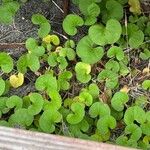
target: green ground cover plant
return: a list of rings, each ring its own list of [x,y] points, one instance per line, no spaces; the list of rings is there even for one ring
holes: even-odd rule
[[[33,25],[38,27],[37,34],[37,38],[29,37],[25,42],[26,52],[19,57],[16,62],[9,53],[4,52],[0,52],[0,65],[1,69],[0,86],[0,126],[17,127],[29,130],[56,134],[85,139],[122,145],[137,148],[150,149],[150,111],[149,107],[150,97],[150,38],[150,17],[141,12],[140,0],[71,0],[79,9],[81,14],[68,14],[64,19],[62,23],[62,28],[66,34],[67,39],[63,40],[57,35],[53,33],[53,28],[49,20],[44,16],[40,14],[33,14],[31,18]],[[5,24],[12,23],[14,15],[25,1],[3,0],[0,9],[0,22]],[[31,72],[36,76],[36,80],[34,84],[35,90],[27,95],[21,97],[17,95],[8,96],[9,91],[13,89],[17,90],[26,83],[26,75]],[[146,62],[146,67],[138,70],[132,65],[133,61]],[[86,28],[87,30],[81,38],[76,41],[73,37],[80,33],[80,28]],[[141,78],[136,80],[136,84],[134,84],[136,76],[142,74]],[[121,132],[115,134],[120,128]],[[12,72],[16,69],[16,73]],[[139,95],[134,93],[140,93]]]

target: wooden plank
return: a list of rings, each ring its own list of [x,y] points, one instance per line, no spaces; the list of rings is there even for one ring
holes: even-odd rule
[[[4,127],[0,127],[0,149],[5,150],[131,150],[131,149],[118,146],[114,145],[107,144],[95,142],[88,141],[86,140],[82,140],[74,138],[71,138],[60,136],[50,134],[46,134],[37,132],[27,131],[19,129],[16,129]]]

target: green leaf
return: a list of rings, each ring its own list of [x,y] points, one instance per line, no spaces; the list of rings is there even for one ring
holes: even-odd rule
[[[6,112],[6,113],[10,110],[7,109],[6,102],[8,99],[7,97],[0,97],[0,117],[1,119],[2,114]]]
[[[116,143],[119,145],[126,146],[128,141],[128,138],[126,136],[122,135],[120,136],[116,139]]]
[[[40,38],[44,38],[47,34],[48,36],[48,32],[49,33],[51,29],[51,25],[50,25],[48,20],[42,15],[38,14],[34,14],[33,16],[32,14],[32,19],[31,19],[33,24],[41,26],[40,27],[38,30],[38,35]]]
[[[118,75],[114,72],[110,71],[112,70],[104,69],[106,70],[102,70],[99,74],[98,77],[98,81],[101,82],[106,81],[105,86],[108,88],[113,89],[117,86],[118,82]]]
[[[146,49],[145,48],[143,52],[142,53],[141,51],[139,56],[142,60],[146,60],[150,59],[150,50]]]
[[[48,91],[48,94],[51,100],[51,101],[47,103],[44,107],[44,110],[56,110],[60,109],[60,108],[62,104],[62,99],[60,94],[56,91],[51,89],[52,90]]]
[[[54,111],[49,110],[45,110],[47,111],[44,111],[39,120],[39,125],[42,130],[43,131],[49,133],[51,133],[55,131],[55,123],[57,123],[61,121],[62,117],[62,116],[59,112],[55,110],[56,111],[52,110]]]
[[[9,97],[7,101],[6,102],[6,106],[11,109],[12,108],[16,107],[15,108],[14,111],[15,109],[15,111],[21,108],[22,108],[23,102],[21,98],[16,95],[12,95],[14,96]]]
[[[119,72],[120,68],[120,66],[118,62],[113,60],[109,60],[105,65],[106,70],[110,70],[116,73]]]
[[[30,126],[32,124],[33,120],[34,119],[32,115],[29,114],[27,109],[23,108],[21,108],[17,110],[16,109],[15,113],[10,116],[8,121],[9,123],[12,127],[18,126],[27,127],[25,126]]]
[[[115,118],[109,115],[107,115],[103,117],[98,120],[97,124],[97,128],[100,132],[103,136],[104,135],[108,133],[109,132],[109,128],[112,129],[114,129],[116,126],[116,122]]]
[[[149,89],[150,91],[150,80],[144,80],[142,84],[142,88],[146,90],[148,90]]]
[[[140,124],[143,124],[144,123],[146,119],[146,115],[144,110],[138,106],[132,106],[134,107],[129,107],[126,111],[124,117],[124,122],[128,125],[132,124],[135,120],[136,121]]]
[[[129,44],[131,48],[137,48],[143,43],[144,39],[144,33],[140,30],[132,34],[130,38],[129,39]]]
[[[138,125],[134,124],[129,124],[131,125],[126,126],[125,131],[126,136],[127,135],[131,134],[130,139],[132,139],[136,141],[138,141],[142,135],[142,131],[140,127]]]
[[[71,48],[62,48],[60,51],[59,55],[65,57],[67,56],[68,60],[74,60],[76,55],[75,51]]]
[[[46,22],[41,24],[40,23],[40,28],[38,30],[38,35],[40,38],[44,38],[47,34],[48,35],[51,29],[51,27],[49,23],[50,22]]]
[[[55,67],[57,64],[57,57],[58,57],[57,53],[54,52],[50,54],[47,61],[48,61],[48,64],[53,67]]]
[[[71,106],[71,110],[74,112],[70,114],[68,114],[66,119],[68,123],[73,124],[77,124],[83,120],[85,113],[84,108],[85,108],[84,104],[77,102],[73,103]]]
[[[128,30],[129,44],[131,48],[137,48],[143,43],[144,39],[144,34],[139,28],[137,25],[130,23],[128,25],[127,31]]]
[[[59,68],[62,70],[66,69],[67,65],[68,67],[68,62],[67,61],[64,57],[60,56],[58,57],[57,58],[57,62],[59,62]]]
[[[103,48],[99,46],[95,46],[94,42],[87,36],[86,36],[82,38],[79,42],[77,46],[76,52],[77,50],[77,55],[81,58],[84,63],[94,64],[95,63],[99,61],[100,61],[104,54]]]
[[[81,83],[86,83],[90,81],[91,79],[91,75],[90,74],[91,70],[91,66],[88,64],[82,62],[78,62],[75,67],[76,77]]]
[[[37,57],[44,55],[45,51],[45,48],[42,46],[38,46],[38,45],[37,41],[33,38],[28,38],[26,41],[26,47],[28,50],[28,52],[33,54],[34,55],[39,56]]]
[[[107,21],[106,26],[105,28],[102,24],[98,24],[94,25],[89,28],[89,36],[93,42],[99,45],[102,45],[103,46],[107,44],[112,44],[118,41],[121,35],[122,31],[121,25],[120,24],[117,20],[113,19],[111,19]]]
[[[22,55],[19,59],[17,63],[17,68],[19,72],[23,73],[23,74],[27,72],[27,68],[31,68],[29,69],[34,72],[38,71],[38,70],[40,67],[40,63],[38,57],[32,54],[24,54],[26,55]]]
[[[110,19],[114,19],[121,20],[123,17],[123,12],[124,14],[123,9],[123,7],[120,3],[115,0],[108,0],[106,3],[106,10],[102,12],[103,16],[102,18],[104,22],[105,22]]]
[[[108,50],[107,55],[110,59],[111,58],[115,56],[119,61],[124,59],[124,53],[122,48],[121,47],[113,46]]]
[[[102,117],[109,115],[110,115],[110,109],[108,105],[101,102],[96,102],[94,103],[93,103],[89,110],[89,113],[92,118],[96,118],[97,116]]]
[[[120,73],[119,74],[123,76],[125,76],[130,72],[128,67],[127,66],[124,62],[120,61],[119,63],[120,67]]]
[[[43,98],[40,94],[36,93],[31,93],[29,96],[30,100],[32,103],[28,108],[28,113],[34,116],[35,115],[39,114],[41,111],[43,107],[44,102]]]
[[[92,105],[93,101],[93,96],[92,98],[91,94],[87,93],[89,92],[84,91],[80,93],[79,98],[79,102],[80,102],[86,105],[87,106],[88,106]]]
[[[118,121],[119,121],[123,118],[124,114],[124,112],[122,111],[116,111],[115,109],[111,108],[111,115]]]
[[[75,41],[73,40],[68,39],[65,43],[65,45],[64,43],[65,48],[75,48],[76,44],[75,46]]]
[[[5,91],[5,82],[1,77],[0,80],[0,97]]]
[[[108,141],[110,137],[110,132],[108,132],[108,133],[104,135],[100,134],[100,131],[98,130],[96,130],[95,134],[91,135],[91,139],[95,141],[101,142],[104,141]]]
[[[12,71],[13,67],[13,61],[11,57],[6,53],[4,52],[0,52],[0,66],[2,70],[4,73],[8,73]]]
[[[100,9],[99,5],[96,4],[96,3],[92,3],[88,6],[87,11],[87,13],[83,15],[85,15],[85,23],[83,24],[87,25],[91,25],[93,24],[97,21],[97,17],[98,17],[100,13]]]
[[[60,88],[60,89],[64,90],[68,90],[70,87],[70,83],[68,82],[72,77],[72,73],[69,71],[65,71],[61,73],[60,73],[58,77],[58,81]]]
[[[148,136],[150,136],[150,129],[149,131],[150,126],[150,122],[146,122],[146,123],[141,124],[141,126],[140,126],[142,130],[142,133]]]
[[[150,111],[146,112],[146,119],[149,123],[150,121]]]
[[[137,141],[132,139],[128,139],[126,136],[122,135],[120,136],[116,139],[116,143],[120,145],[125,146],[136,148],[137,148]]]
[[[47,90],[45,91],[56,90],[56,92],[58,87],[56,77],[52,77],[54,76],[50,74],[45,74],[40,76],[39,76],[36,81],[35,84],[35,88],[40,91],[42,91]]]
[[[0,7],[0,22],[5,24],[9,24],[12,23],[14,18],[13,18],[15,14],[18,10],[20,6],[18,2],[13,1],[11,2],[12,1],[5,3],[2,2],[2,5]]]
[[[73,35],[72,36],[76,34],[77,32],[77,28],[78,26],[82,26],[84,23],[83,19],[79,16],[78,15],[70,14],[68,15],[67,15],[63,22],[63,28],[65,32],[69,35]]]
[[[124,108],[124,104],[125,104],[129,101],[129,97],[127,93],[123,92],[116,92],[112,98],[111,100],[111,104],[113,108],[117,111],[122,111]]]
[[[31,19],[33,24],[38,25],[44,23],[48,22],[47,21],[47,20],[43,15],[39,14],[35,14],[31,16],[33,17]]]
[[[82,14],[87,15],[88,13],[88,9],[94,2],[94,4],[100,2],[99,0],[86,0],[86,2],[85,4],[85,0],[79,0],[79,8],[82,13]]]
[[[0,121],[0,126],[2,126],[9,127],[9,123],[7,121],[3,120]]]
[[[88,88],[88,92],[92,95],[93,99],[95,99],[99,97],[99,93],[100,91],[98,86],[96,85],[98,84],[93,83],[91,84],[90,84]]]

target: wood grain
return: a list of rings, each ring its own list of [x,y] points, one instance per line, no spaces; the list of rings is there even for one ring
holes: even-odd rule
[[[88,141],[86,140],[82,140],[74,138],[70,138],[61,136],[54,135],[41,133],[37,132],[27,131],[19,129],[16,129],[4,127],[0,127],[0,149],[5,150],[131,150],[131,149],[118,146],[114,145],[107,144],[95,142]]]

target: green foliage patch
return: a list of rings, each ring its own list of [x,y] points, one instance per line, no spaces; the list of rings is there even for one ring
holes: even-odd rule
[[[30,37],[25,41],[26,52],[19,57],[16,63],[9,54],[0,51],[0,119],[0,125],[10,127],[14,127],[43,132],[57,134],[102,142],[114,143],[135,148],[150,149],[150,121],[149,100],[150,84],[149,65],[147,65],[150,57],[150,46],[149,42],[150,36],[150,22],[148,16],[141,14],[141,10],[139,0],[72,0],[75,5],[77,5],[80,11],[80,15],[75,13],[69,14],[65,17],[62,23],[62,28],[68,37],[63,40],[53,33],[53,28],[49,20],[41,14],[33,14],[31,18],[32,24],[38,27],[36,38]],[[0,22],[7,24],[13,22],[13,17],[21,5],[20,1],[10,0],[3,0],[0,9]],[[31,73],[35,76],[34,90],[22,97],[15,95],[8,96],[11,89],[16,87],[17,91],[23,84],[28,84],[27,75]],[[87,29],[81,37],[80,34],[80,28]],[[143,66],[142,71],[137,62],[142,62]],[[122,133],[116,134],[119,128]],[[78,39],[74,40],[76,36],[80,35]],[[19,74],[21,79],[19,84]],[[14,87],[11,79],[13,79]],[[19,86],[15,86],[18,82]],[[135,62],[134,66],[131,64]]]

